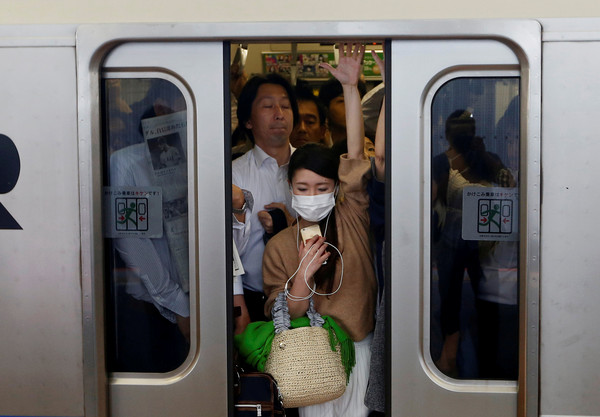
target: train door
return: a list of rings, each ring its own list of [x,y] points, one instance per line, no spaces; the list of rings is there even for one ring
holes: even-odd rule
[[[102,227],[91,244],[101,257],[93,272],[96,321],[83,324],[87,332],[97,331],[95,369],[90,366],[85,372],[96,377],[86,388],[88,406],[100,415],[123,416],[178,415],[227,415],[227,351],[226,242],[224,154],[223,45],[215,42],[123,42],[103,55],[91,82],[92,97],[100,97],[93,105],[94,127],[99,134],[82,157],[93,165],[93,192],[99,199],[89,209],[102,218]]]
[[[340,39],[386,39],[389,80],[387,87],[388,115],[386,240],[384,246],[386,278],[386,356],[383,371],[389,416],[476,416],[482,413],[499,417],[537,415],[537,306],[539,194],[540,27],[534,22],[427,22],[363,24],[230,24],[82,27],[78,34],[78,71],[84,332],[86,410],[92,415],[132,416],[143,415],[228,415],[228,336],[231,332],[227,292],[231,287],[225,278],[231,271],[231,247],[227,244],[229,176],[223,144],[228,106],[223,79],[229,68],[223,65],[223,41],[306,39],[334,42]],[[461,313],[473,313],[460,321],[460,347],[442,361],[441,300],[436,225],[449,221],[465,205],[476,221],[467,223],[462,212],[453,224],[456,240],[465,241],[476,259],[479,283],[494,275],[509,279],[511,353],[519,356],[509,375],[482,373],[477,346],[484,329],[477,324],[479,293],[473,285],[470,304],[459,301]],[[152,303],[158,318],[189,339],[189,345],[178,351],[179,359],[165,368],[144,370],[118,360],[130,334],[140,328],[117,319],[125,307],[129,319],[147,306]],[[163,253],[171,256],[168,269],[185,295],[171,305],[140,291],[140,285],[151,280],[152,271],[134,255],[148,253],[131,241],[163,238]],[[459,124],[468,125],[470,146],[484,149],[493,173],[466,186],[477,167],[453,165],[462,158],[447,154],[446,122],[456,109]],[[446,155],[447,173],[457,171],[456,206],[437,213],[433,190],[439,188],[433,170],[439,155]],[[149,212],[159,207],[162,229],[177,228],[153,238]],[[510,225],[486,230],[479,228],[479,216],[496,221],[499,212]],[[466,300],[472,276],[464,263],[457,281]],[[152,178],[142,182],[121,182],[121,178]],[[480,205],[478,191],[493,193]],[[147,113],[136,107],[147,97]],[[145,174],[131,171],[143,161]],[[189,328],[181,319],[189,311]],[[514,330],[518,333],[514,352]],[[122,299],[132,302],[123,308]]]
[[[539,43],[529,43],[530,50],[494,36],[477,36],[470,38],[395,40],[391,42],[390,188],[391,204],[388,217],[391,227],[388,251],[390,274],[390,323],[389,330],[391,379],[390,398],[393,415],[460,416],[491,415],[496,416],[537,415],[537,276],[539,209],[539,116]],[[534,23],[523,30],[539,37],[539,26]]]

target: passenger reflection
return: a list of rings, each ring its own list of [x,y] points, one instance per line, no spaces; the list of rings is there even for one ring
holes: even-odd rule
[[[479,243],[475,240],[463,240],[462,235],[462,218],[463,188],[470,186],[489,187],[493,185],[514,186],[515,182],[510,172],[505,168],[497,155],[487,152],[482,138],[475,135],[476,123],[471,110],[460,109],[453,112],[447,119],[445,125],[445,134],[449,145],[447,150],[432,160],[432,195],[433,219],[432,226],[434,245],[434,259],[437,267],[440,302],[440,317],[443,343],[440,355],[435,361],[437,367],[446,375],[456,378],[475,376],[465,372],[457,367],[457,358],[461,336],[460,312],[463,301],[463,283],[466,270],[473,293],[478,295],[478,287],[483,275]]]
[[[506,166],[511,172],[516,181],[518,181],[519,157],[520,140],[519,107],[519,95],[516,95],[511,101],[503,115],[498,122],[496,126],[496,138],[502,145],[504,152],[502,159]]]
[[[478,347],[477,351],[478,357],[479,377],[485,379],[494,379],[517,380],[518,376],[518,241],[500,241],[498,242],[480,242],[480,260],[482,271],[482,276],[479,285],[476,303],[477,311]]]
[[[130,137],[132,129],[132,109],[123,97],[121,83],[121,79],[109,79],[105,81],[105,93],[107,101],[107,107],[108,143],[108,149],[109,153],[113,152],[130,145]]]
[[[110,371],[123,372],[169,372],[180,366],[188,355],[190,336],[190,317],[188,279],[187,192],[187,167],[185,159],[186,140],[185,123],[171,123],[162,116],[173,115],[175,121],[185,120],[185,99],[177,87],[164,80],[153,80],[145,98],[132,105],[129,113],[120,112],[117,117],[109,112],[111,120],[108,139],[115,151],[111,154],[109,163],[110,185],[113,189],[145,194],[151,189],[161,188],[162,210],[149,211],[146,216],[147,222],[162,224],[161,234],[147,235],[137,229],[112,240],[114,261],[113,281],[110,288],[114,303],[107,311],[112,320],[113,334],[109,335],[109,343],[115,343],[109,350],[108,365]],[[149,128],[142,129],[144,122]]]
[[[478,330],[478,356],[479,378],[517,380],[518,376],[518,263],[519,243],[515,241],[483,241],[478,243],[482,274],[479,285],[476,303]],[[519,95],[515,95],[496,127],[496,137],[504,154],[502,159],[514,180],[507,186],[516,186],[519,164]]]

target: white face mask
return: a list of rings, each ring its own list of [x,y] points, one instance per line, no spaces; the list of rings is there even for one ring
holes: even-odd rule
[[[292,207],[297,213],[300,216],[304,219],[311,222],[318,222],[327,216],[331,211],[335,205],[335,192],[328,193],[309,196],[292,194]]]

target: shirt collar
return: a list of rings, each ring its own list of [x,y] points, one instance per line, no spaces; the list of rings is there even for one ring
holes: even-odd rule
[[[265,161],[270,158],[271,159],[276,162],[274,158],[270,156],[263,150],[259,146],[255,144],[252,150],[255,162],[258,167],[262,166]],[[291,144],[289,145],[290,149],[290,157],[296,149]],[[288,162],[281,166],[287,166],[289,162],[289,159]]]

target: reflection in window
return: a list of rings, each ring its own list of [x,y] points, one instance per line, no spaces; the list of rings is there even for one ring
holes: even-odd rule
[[[106,329],[108,370],[114,372],[167,372],[176,369],[186,359],[189,349],[188,220],[186,114],[185,99],[177,87],[163,79],[104,79],[103,83],[104,137],[104,210],[106,246]]]
[[[519,240],[518,226],[519,136],[519,78],[458,78],[448,82],[437,92],[432,104],[432,139],[431,290],[431,306],[430,353],[439,370],[452,378],[516,380],[518,371],[518,266]]]

